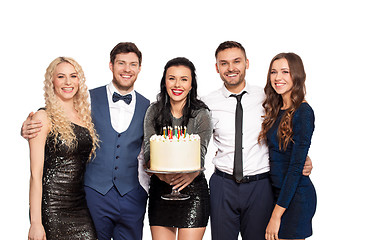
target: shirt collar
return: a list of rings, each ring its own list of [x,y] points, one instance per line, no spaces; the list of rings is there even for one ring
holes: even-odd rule
[[[107,87],[110,95],[112,96],[114,93],[115,92],[119,93],[120,94],[119,92],[114,85],[113,82],[110,82]],[[124,95],[132,94],[132,96],[136,95],[132,93],[134,93],[134,90],[132,90],[132,91]]]
[[[221,89],[221,91],[224,97],[227,98],[231,96],[229,95],[235,94],[235,93],[230,92],[225,86],[224,83]],[[250,93],[250,85],[246,83],[246,85],[238,94],[237,92],[236,95],[237,95],[243,92],[244,91],[246,91],[246,93]]]

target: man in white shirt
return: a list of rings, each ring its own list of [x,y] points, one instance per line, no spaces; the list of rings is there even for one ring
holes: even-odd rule
[[[216,69],[224,83],[222,88],[210,94],[202,99],[212,111],[213,131],[213,139],[217,149],[217,153],[213,160],[215,171],[210,180],[211,216],[212,240],[237,240],[240,231],[243,239],[254,240],[264,240],[266,228],[274,206],[272,188],[268,178],[269,172],[269,159],[267,146],[258,144],[258,136],[261,130],[262,118],[264,111],[262,104],[265,96],[262,88],[250,85],[245,81],[246,71],[249,66],[249,61],[246,56],[245,50],[241,44],[233,41],[228,41],[220,44],[215,53],[216,61]],[[237,100],[238,98],[242,107],[241,113],[243,117],[240,129],[236,130],[235,123]],[[238,160],[241,164],[236,168],[235,152],[236,138],[241,141]],[[237,170],[242,177],[236,179]]]
[[[149,105],[149,101],[134,90],[134,84],[141,69],[142,54],[134,43],[126,42],[117,44],[110,53],[110,62],[109,66],[113,76],[112,82],[105,86],[90,90],[91,110],[92,117],[100,142],[100,146],[96,152],[96,156],[87,166],[84,180],[87,203],[96,228],[98,239],[102,240],[106,239],[142,239],[143,222],[146,209],[147,194],[149,177],[143,170],[144,161],[142,148],[143,142],[143,121],[146,110]],[[31,113],[22,126],[22,136],[26,138],[33,138],[42,126],[40,122],[31,119]]]

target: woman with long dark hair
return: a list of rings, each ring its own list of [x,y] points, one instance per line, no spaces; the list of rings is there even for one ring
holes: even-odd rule
[[[175,239],[178,231],[178,239],[202,239],[206,228],[209,216],[209,192],[207,182],[203,172],[197,172],[193,173],[167,174],[156,174],[151,176],[149,195],[149,205],[148,212],[152,235],[153,239]],[[162,79],[160,85],[160,92],[157,96],[157,101],[150,106],[147,111],[144,123],[144,143],[145,141],[144,151],[145,159],[149,166],[150,154],[150,137],[155,134],[160,135],[162,134],[163,127],[174,126],[186,127],[188,134],[199,134],[201,141],[201,166],[203,167],[208,144],[212,133],[211,117],[208,107],[197,96],[197,84],[195,68],[192,62],[185,58],[179,57],[171,60],[165,65]],[[190,196],[190,199],[182,201],[169,201],[161,199],[161,195],[171,192],[172,188],[177,189]]]
[[[301,175],[311,142],[312,135],[314,130],[314,113],[312,108],[305,100],[305,82],[306,76],[302,60],[299,56],[293,53],[280,53],[273,58],[270,64],[266,85],[264,89],[266,96],[263,106],[265,110],[264,120],[262,124],[262,130],[259,137],[259,143],[265,140],[269,148],[270,172],[276,203],[266,231],[265,239],[269,240],[280,239],[304,239],[312,235],[312,220],[316,207],[316,193],[313,185],[308,176]]]

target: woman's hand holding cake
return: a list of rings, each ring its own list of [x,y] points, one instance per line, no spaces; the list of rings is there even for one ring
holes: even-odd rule
[[[198,176],[200,172],[198,171],[199,172],[189,173],[183,173],[175,174],[172,178],[169,184],[174,187],[172,188],[177,190],[180,191],[186,187]]]

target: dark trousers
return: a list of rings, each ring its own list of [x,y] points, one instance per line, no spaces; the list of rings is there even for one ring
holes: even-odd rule
[[[210,187],[211,213],[211,231],[213,240],[237,240],[238,238],[239,232],[241,232],[242,239],[251,240],[265,240],[265,231],[274,207],[272,189],[269,178],[267,178],[247,183],[237,183],[231,179],[225,178],[214,173],[211,178],[209,183]]]
[[[112,187],[106,195],[101,194],[89,187],[85,186],[86,198],[89,209],[94,223],[99,240],[109,240],[113,237],[114,240],[142,240],[143,222],[146,210],[147,194],[145,190],[140,186],[134,189],[123,196],[121,196],[115,187]]]

